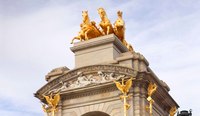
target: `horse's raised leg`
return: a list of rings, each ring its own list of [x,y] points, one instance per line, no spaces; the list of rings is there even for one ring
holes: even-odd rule
[[[85,31],[85,40],[86,40],[90,39],[88,38],[88,34],[89,30]]]
[[[74,37],[71,42],[72,45],[73,43],[76,38],[77,37]]]
[[[107,26],[107,36],[109,34],[110,30],[110,26]]]
[[[82,38],[79,36],[75,37],[74,37],[71,42],[72,45],[75,39],[82,41]]]

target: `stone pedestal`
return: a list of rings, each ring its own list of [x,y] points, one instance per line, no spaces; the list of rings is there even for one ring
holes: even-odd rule
[[[116,62],[116,58],[120,56],[120,54],[128,51],[128,50],[114,34],[110,34],[110,35],[100,37],[92,39],[88,41],[86,41],[75,43],[73,47],[71,47],[72,52],[76,53],[75,54],[75,67],[79,67],[91,65],[97,64],[112,63]]]

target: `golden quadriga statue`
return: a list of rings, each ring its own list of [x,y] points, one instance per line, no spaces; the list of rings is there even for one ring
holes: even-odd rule
[[[99,17],[100,15],[101,20],[99,24],[102,30],[101,30],[97,27],[95,22],[94,21],[90,21],[88,14],[88,11],[82,11],[83,22],[80,24],[81,30],[80,32],[79,30],[78,36],[74,37],[71,42],[72,45],[75,39],[82,41],[85,41],[93,38],[105,35],[112,34],[112,33],[116,35],[120,40],[128,49],[128,50],[133,52],[134,51],[132,46],[126,42],[125,37],[125,23],[122,18],[122,12],[120,11],[117,12],[118,16],[118,19],[115,21],[114,26],[113,26],[108,18],[106,13],[104,9],[103,8],[99,8],[98,11]]]

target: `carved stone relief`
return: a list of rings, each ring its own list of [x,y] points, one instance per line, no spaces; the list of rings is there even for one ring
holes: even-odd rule
[[[41,97],[42,94],[49,94],[50,92],[54,92],[68,90],[83,87],[93,85],[95,85],[108,82],[119,79],[119,78],[127,76],[131,76],[135,77],[137,76],[137,72],[130,68],[121,66],[105,65],[94,65],[92,66],[88,66],[84,67],[69,71],[61,76],[49,82],[44,86],[40,89],[39,89],[35,95],[37,97]]]
[[[58,92],[67,90],[72,89],[83,87],[91,85],[96,85],[102,83],[109,82],[114,80],[118,80],[123,77],[125,77],[125,75],[117,75],[114,73],[105,73],[101,71],[98,71],[97,74],[91,75],[92,74],[88,75],[84,75],[84,73],[82,72],[78,72],[77,75],[78,76],[76,80],[71,81],[67,82],[63,82],[61,81],[62,86],[58,87],[60,88],[53,89],[48,92],[48,94],[52,93],[56,93]]]

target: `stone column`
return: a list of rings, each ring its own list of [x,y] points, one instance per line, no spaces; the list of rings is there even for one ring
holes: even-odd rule
[[[141,116],[140,113],[140,89],[139,85],[141,85],[139,83],[135,83],[133,89],[133,106],[134,116]]]
[[[146,85],[144,84],[142,84],[141,89],[141,106],[140,104],[141,110],[140,109],[141,113],[141,116],[147,116],[146,107],[147,106],[146,101],[146,94],[147,96]]]
[[[62,103],[60,102],[58,106],[58,112],[56,112],[56,116],[62,116]]]
[[[134,112],[134,105],[133,92],[133,88],[131,88],[129,92],[129,94],[130,98],[127,100],[130,105],[130,109],[128,111],[128,116],[133,116]]]
[[[134,70],[139,71],[139,60],[134,60],[133,62],[133,66]]]

